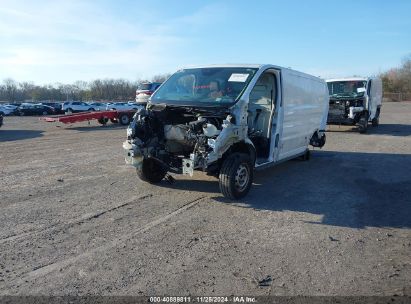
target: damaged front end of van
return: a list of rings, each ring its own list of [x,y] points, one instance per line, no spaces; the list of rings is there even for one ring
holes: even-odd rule
[[[238,173],[236,183],[239,193],[249,188],[255,159],[255,153],[253,144],[247,137],[247,125],[246,121],[247,103],[238,99],[258,69],[254,68],[205,68],[182,70],[174,74],[168,81],[164,83],[152,97],[146,108],[138,111],[127,130],[127,140],[123,144],[126,154],[126,162],[136,168],[138,176],[143,180],[152,183],[157,183],[165,177],[171,178],[168,172],[193,176],[194,170],[199,170],[218,177],[223,161],[234,152],[247,152],[246,169]]]
[[[127,151],[126,162],[136,167],[139,177],[148,182],[156,183],[163,179],[167,172],[182,174],[193,175],[194,170],[200,170],[212,175],[218,174],[219,162],[226,151],[236,144],[245,141],[245,130],[234,123],[235,119],[227,108],[222,107],[212,108],[189,107],[183,106],[178,107],[161,104],[159,105],[151,105],[147,108],[139,111],[127,130],[127,140],[123,144],[123,148]]]
[[[327,121],[330,124],[336,124],[357,125],[360,133],[366,133],[368,127],[368,123],[371,122],[373,126],[378,126],[381,107],[382,95],[382,84],[380,78],[357,78],[335,79],[327,80],[330,97],[329,104],[329,111]]]

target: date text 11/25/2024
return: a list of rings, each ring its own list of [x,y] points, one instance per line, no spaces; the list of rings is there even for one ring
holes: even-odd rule
[[[228,297],[222,296],[200,296],[196,297],[182,296],[165,296],[161,297],[150,297],[149,300],[150,303],[255,303],[257,302],[255,297],[241,296],[232,296]]]

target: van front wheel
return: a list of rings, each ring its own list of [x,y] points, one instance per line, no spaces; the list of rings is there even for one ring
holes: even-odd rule
[[[367,132],[368,122],[366,117],[361,117],[358,123],[358,125],[359,133],[363,134]]]
[[[221,193],[226,197],[232,199],[239,199],[244,197],[249,191],[252,184],[253,176],[253,166],[249,155],[242,153],[234,153],[225,159],[220,170],[219,179],[219,184]]]

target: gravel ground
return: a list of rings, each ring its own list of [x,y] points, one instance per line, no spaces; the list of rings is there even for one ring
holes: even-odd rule
[[[239,202],[227,201],[219,192],[217,180],[197,172],[194,177],[176,176],[177,182],[172,185],[165,182],[155,186],[139,181],[133,168],[125,165],[122,148],[125,132],[124,127],[113,125],[101,128],[96,122],[68,126],[42,122],[34,117],[6,117],[0,135],[0,295],[227,295],[238,294],[255,295],[411,295],[411,103],[385,103],[382,110],[381,125],[363,136],[346,126],[331,126],[327,135],[327,142],[323,150],[315,149],[309,162],[293,161],[256,173],[253,187],[248,196]]]

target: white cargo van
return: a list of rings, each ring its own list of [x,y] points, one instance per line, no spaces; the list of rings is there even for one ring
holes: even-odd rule
[[[325,81],[310,75],[273,65],[223,65],[181,69],[171,76],[151,97],[146,108],[137,112],[127,131],[127,141],[122,145],[126,152],[126,162],[136,167],[138,176],[143,180],[152,183],[160,182],[164,178],[171,179],[169,172],[193,175],[194,170],[204,171],[219,178],[220,190],[226,197],[237,199],[246,195],[252,183],[254,169],[265,168],[296,157],[309,158],[308,144],[321,148],[325,143],[325,131],[328,108],[328,91]]]
[[[327,120],[329,124],[347,124],[358,125],[358,129],[360,133],[365,133],[368,127],[368,123],[371,122],[373,126],[378,126],[382,100],[382,83],[381,78],[354,78],[332,79],[327,80],[330,98],[329,105],[329,112]]]

